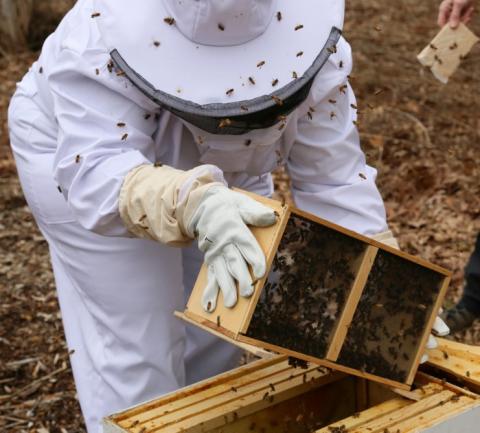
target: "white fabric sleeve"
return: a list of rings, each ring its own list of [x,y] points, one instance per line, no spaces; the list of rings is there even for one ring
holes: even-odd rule
[[[152,137],[157,123],[152,112],[134,102],[128,95],[129,90],[125,78],[117,75],[108,64],[109,56],[103,54],[93,61],[84,53],[80,54],[73,50],[64,48],[59,54],[55,69],[49,75],[49,85],[52,92],[54,105],[54,114],[58,124],[58,142],[54,165],[54,176],[79,223],[86,228],[103,235],[116,236],[130,236],[120,217],[118,207],[118,199],[121,186],[126,174],[139,165],[155,162],[154,147]]]
[[[314,82],[308,100],[300,107],[296,135],[287,160],[287,167],[291,177],[293,198],[298,207],[352,230],[367,235],[373,235],[387,230],[385,209],[382,198],[375,184],[377,171],[366,164],[365,156],[359,145],[359,136],[356,125],[356,102],[355,97],[348,83],[348,75],[352,67],[351,51],[347,42],[342,38],[337,47],[337,52],[332,55]]]

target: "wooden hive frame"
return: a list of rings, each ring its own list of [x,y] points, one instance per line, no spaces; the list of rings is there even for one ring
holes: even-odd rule
[[[414,257],[391,247],[290,206],[286,206],[276,201],[252,194],[245,193],[275,210],[278,214],[277,224],[268,228],[251,228],[266,256],[268,272],[265,277],[256,282],[254,295],[250,299],[240,298],[234,309],[224,307],[221,293],[219,297],[216,309],[213,313],[206,313],[201,306],[201,298],[207,279],[206,265],[202,267],[184,313],[176,312],[177,316],[237,345],[254,353],[263,353],[267,350],[288,355],[407,390],[413,382],[429,334],[441,304],[450,280],[450,272],[419,258]],[[275,332],[267,338],[259,338],[252,332],[256,310],[261,304],[261,298],[266,282],[268,287],[270,272],[273,274],[277,252],[290,231],[294,231],[304,223],[308,228],[307,233],[314,231],[333,239],[324,244],[339,242],[340,256],[345,255],[348,268],[340,268],[340,275],[349,275],[341,303],[335,303],[337,310],[333,320],[334,324],[325,336],[325,351],[319,356],[275,342]],[[376,287],[384,280],[375,280],[375,275],[384,275],[377,268],[381,269],[379,263],[389,263],[389,261],[398,266],[404,266],[407,272],[426,272],[433,282],[429,282],[432,294],[431,302],[419,305],[426,310],[420,331],[415,339],[411,338],[412,342],[407,353],[402,354],[405,359],[401,376],[392,378],[385,374],[369,371],[369,362],[361,360],[366,367],[355,365],[356,360],[352,361],[356,354],[347,352],[355,333],[355,328],[352,324],[353,319],[357,324],[362,315],[367,327],[374,316],[373,306],[368,303],[378,295],[375,307],[381,308],[386,295]],[[388,325],[383,325],[388,336],[391,325],[397,333],[397,325],[392,319]],[[397,271],[393,278],[407,278]],[[395,356],[395,349],[391,344],[389,349]],[[400,359],[400,354],[396,354],[395,359]],[[373,321],[369,331],[373,332]],[[352,258],[347,256],[354,251]],[[408,321],[406,315],[402,321]],[[378,344],[377,351],[382,350]]]
[[[480,395],[421,372],[416,374],[413,391],[393,390],[381,384],[311,364],[304,369],[290,366],[286,356],[276,355],[270,359],[260,360],[111,416],[104,420],[104,433],[239,433],[243,432],[264,433],[374,433],[444,433],[448,431],[476,433],[480,414]],[[475,362],[480,363],[478,355]]]
[[[466,386],[480,395],[480,346],[472,346],[449,340],[438,338],[438,347],[428,351],[429,359],[428,363],[423,369],[428,372],[445,378],[462,386]]]

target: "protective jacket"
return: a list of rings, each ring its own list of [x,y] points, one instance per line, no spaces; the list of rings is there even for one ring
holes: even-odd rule
[[[165,77],[181,76],[184,87],[172,88],[176,98],[168,107],[163,96],[145,84],[156,76],[135,64],[135,56],[123,50],[125,39],[133,38],[139,50],[159,54],[171,39],[158,39],[153,26],[150,37],[146,19],[134,14],[139,2],[120,0],[79,0],[46,42],[39,57],[19,85],[8,110],[11,143],[25,196],[39,226],[49,244],[69,350],[75,351],[71,359],[78,392],[89,433],[99,433],[101,417],[230,368],[238,363],[238,350],[198,330],[185,327],[171,315],[175,309],[182,309],[203,258],[194,247],[180,249],[132,236],[141,232],[135,220],[130,227],[120,215],[119,197],[127,175],[142,166],[158,163],[180,170],[192,170],[204,164],[230,185],[270,196],[273,190],[271,171],[283,163],[290,173],[292,194],[298,207],[363,234],[373,235],[387,230],[383,202],[375,184],[376,170],[368,166],[359,144],[355,98],[347,79],[352,67],[350,47],[342,37],[323,54],[322,67],[311,76],[300,104],[272,122],[271,111],[264,112],[268,127],[222,133],[237,125],[238,112],[230,121],[209,123],[208,119],[186,116],[197,109],[178,111],[177,98],[188,97],[187,89],[197,89],[196,68],[176,70]],[[330,29],[318,46],[285,48],[286,68],[275,77],[259,55],[256,76],[237,76],[233,93],[221,86],[223,99],[248,94],[254,90],[242,90],[242,83],[270,93],[292,76],[291,59],[312,58],[324,48]],[[312,21],[294,22],[286,11],[287,6],[307,10],[311,0],[248,1],[269,4],[272,24],[290,29],[285,41],[315,25]],[[122,6],[121,27],[109,28],[107,11]],[[271,99],[288,107],[289,101],[254,94],[256,105],[272,108]],[[141,7],[156,8],[159,4],[181,5],[177,0],[142,0]],[[173,33],[176,9],[170,16],[157,17],[158,25],[167,26]],[[211,92],[196,92],[191,98],[199,105]],[[309,66],[306,62],[295,71],[301,81]],[[230,20],[216,25],[218,31],[229,32]],[[119,66],[123,58],[133,70],[130,75]],[[173,63],[166,58],[158,67],[168,69]],[[123,56],[112,62],[112,47]],[[341,2],[324,0],[336,10]],[[168,208],[175,214],[175,202]],[[136,75],[139,79],[136,85],[131,78]],[[279,55],[274,64],[281,65]]]
[[[19,92],[31,96],[51,121],[51,133],[58,137],[53,148],[38,150],[55,154],[53,174],[77,220],[86,228],[105,235],[126,236],[127,232],[118,214],[118,196],[125,175],[138,165],[157,161],[181,169],[189,169],[200,164],[213,164],[222,170],[229,185],[249,189],[265,194],[273,192],[270,172],[280,164],[286,164],[292,181],[292,192],[297,206],[346,227],[365,234],[374,234],[386,230],[384,206],[375,184],[376,171],[367,165],[360,146],[356,122],[356,101],[347,79],[352,67],[351,51],[347,42],[342,38],[315,80],[306,101],[291,114],[284,124],[238,136],[209,134],[160,108],[131,84],[127,78],[113,69],[108,47],[104,43],[96,19],[92,17],[96,10],[92,0],[81,0],[46,43],[38,60],[19,86]],[[131,27],[126,36],[136,31]]]

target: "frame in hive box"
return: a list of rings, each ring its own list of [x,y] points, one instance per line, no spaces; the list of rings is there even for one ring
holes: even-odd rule
[[[178,316],[238,345],[253,351],[270,350],[405,389],[412,384],[429,334],[450,280],[450,273],[442,268],[290,206],[248,193],[252,197],[278,212],[277,224],[267,228],[251,228],[266,256],[268,270],[265,277],[256,282],[254,295],[250,298],[241,298],[233,309],[224,307],[221,292],[214,312],[208,313],[203,310],[200,302],[207,279],[206,265],[202,267],[185,311]]]
[[[104,421],[104,433],[238,433],[242,432],[263,433],[385,433],[443,433],[448,432],[477,433],[480,413],[480,395],[470,389],[470,379],[478,380],[478,374],[471,368],[479,364],[480,359],[471,346],[451,347],[449,342],[440,340],[441,350],[469,364],[470,378],[463,373],[452,375],[453,383],[433,375],[418,371],[412,391],[396,390],[372,381],[311,364],[300,367],[291,365],[285,355],[276,355],[269,359],[259,360],[190,386],[107,417]],[[431,367],[450,368],[444,357],[432,362]],[[465,389],[454,385],[461,380]]]

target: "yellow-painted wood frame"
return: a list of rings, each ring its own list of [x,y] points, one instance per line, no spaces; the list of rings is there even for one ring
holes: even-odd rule
[[[450,272],[425,260],[408,254],[368,237],[344,228],[336,224],[290,206],[283,205],[279,202],[250,193],[245,193],[275,210],[278,214],[277,223],[269,228],[251,228],[265,255],[268,269],[272,266],[273,261],[289,219],[293,215],[297,215],[322,226],[362,242],[366,247],[358,263],[356,275],[347,297],[347,301],[333,331],[333,336],[325,358],[317,358],[263,341],[246,336],[248,328],[269,273],[255,283],[255,291],[251,298],[239,298],[237,305],[232,309],[224,307],[221,292],[214,313],[205,312],[201,306],[201,297],[207,281],[207,269],[205,265],[202,267],[184,313],[177,313],[178,317],[182,318],[255,353],[266,353],[267,350],[292,356],[382,383],[402,389],[408,389],[412,384],[432,326],[442,302],[451,278]],[[337,361],[355,312],[376,257],[380,249],[407,262],[413,263],[430,270],[441,277],[442,281],[434,304],[422,335],[414,351],[414,357],[405,382],[400,382],[364,372],[339,364]]]
[[[455,431],[466,433],[476,433],[477,423],[472,427],[472,420],[480,414],[480,395],[421,372],[415,377],[415,389],[403,395],[370,381],[311,365],[307,369],[295,368],[289,365],[286,356],[276,355],[269,359],[260,360],[108,417],[104,421],[104,433],[241,433],[247,431],[267,431],[271,433],[285,432],[285,419],[290,418],[293,423],[302,423],[309,416],[321,422],[324,428],[308,430],[317,433],[330,433],[334,431],[347,431],[351,433],[382,433],[386,431],[406,433],[443,432],[442,423],[457,423]],[[480,355],[464,345],[452,348],[465,353],[472,353],[473,362],[480,363]]]

